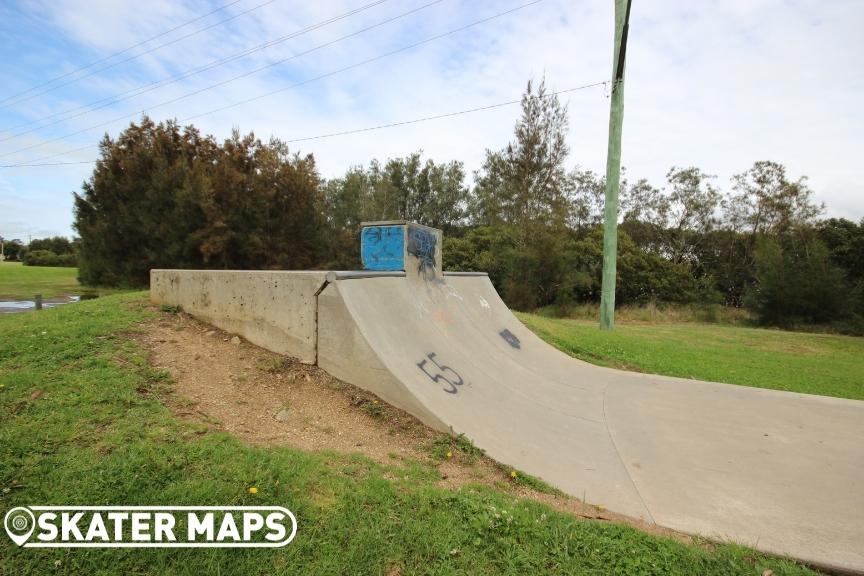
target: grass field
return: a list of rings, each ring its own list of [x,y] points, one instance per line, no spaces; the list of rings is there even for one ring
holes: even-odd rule
[[[572,356],[597,364],[644,372],[789,391],[864,400],[864,338],[824,334],[803,333],[715,324],[682,323],[678,324],[618,324],[612,332],[599,331],[596,321],[554,319],[530,314],[518,314],[519,318],[542,338]]]
[[[810,574],[806,568],[731,545],[691,546],[610,523],[584,521],[536,503],[474,485],[451,491],[438,487],[436,470],[415,462],[381,465],[364,457],[329,453],[308,453],[284,447],[254,447],[226,433],[208,431],[202,424],[176,418],[162,403],[172,384],[166,374],[152,370],[140,346],[125,336],[148,316],[142,293],[111,296],[45,311],[0,317],[0,499],[0,512],[17,505],[55,504],[124,505],[215,505],[264,504],[286,506],[298,516],[297,538],[285,548],[265,550],[235,549],[153,549],[109,550],[16,548],[5,536],[0,539],[0,573],[5,574],[428,574],[497,574],[758,575],[770,568],[775,575]]]
[[[676,304],[672,305],[660,305],[650,302],[642,305],[625,305],[616,307],[615,314],[616,322],[621,323],[704,323],[742,325],[752,325],[755,317],[746,309],[715,305]],[[599,316],[600,303],[580,303],[563,307],[551,305],[536,310],[535,314],[545,317],[573,319],[596,323]]]
[[[20,263],[0,262],[0,300],[31,299],[37,294],[42,294],[44,298],[49,298],[69,294],[80,294],[82,289],[77,279],[77,268],[24,266]]]

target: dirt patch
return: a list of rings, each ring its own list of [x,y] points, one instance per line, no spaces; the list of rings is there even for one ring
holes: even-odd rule
[[[172,407],[181,415],[198,419],[203,415],[211,426],[230,432],[250,443],[290,445],[304,450],[315,451],[330,450],[362,453],[379,462],[390,462],[394,455],[423,459],[427,457],[419,445],[432,439],[435,434],[408,415],[383,404],[374,396],[337,380],[318,368],[265,350],[183,314],[163,313],[157,321],[150,323],[140,338],[151,352],[151,361],[154,367],[168,371],[175,381],[175,391],[181,398]]]
[[[650,533],[690,543],[690,537],[652,524],[613,513],[562,494],[553,494],[531,488],[513,480],[510,469],[476,453],[473,447],[427,427],[412,416],[385,403],[372,394],[336,379],[320,369],[265,350],[184,314],[162,311],[139,332],[131,336],[148,350],[153,367],[167,371],[174,381],[173,394],[164,400],[177,415],[234,434],[248,443],[268,445],[286,445],[309,451],[331,451],[362,454],[378,462],[391,465],[405,459],[414,459],[436,469],[440,475],[440,487],[455,489],[470,483],[487,485],[521,498],[535,500],[582,518],[622,523]]]

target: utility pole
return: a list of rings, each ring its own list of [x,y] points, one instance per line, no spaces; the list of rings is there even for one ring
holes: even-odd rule
[[[617,268],[617,239],[618,197],[620,178],[621,152],[621,140],[623,116],[624,73],[631,0],[615,0],[615,26],[612,86],[611,94],[606,179],[606,190],[604,214],[603,263],[600,315],[600,328],[606,330],[614,329],[615,292]]]

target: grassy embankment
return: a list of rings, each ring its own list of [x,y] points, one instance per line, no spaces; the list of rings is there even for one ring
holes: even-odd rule
[[[438,487],[438,471],[417,461],[383,466],[364,457],[330,453],[308,453],[285,447],[258,447],[247,445],[227,433],[210,431],[206,425],[176,418],[162,401],[172,388],[169,376],[152,369],[142,348],[124,335],[149,316],[142,293],[111,296],[49,310],[0,317],[0,512],[19,504],[207,505],[269,504],[286,506],[296,514],[300,525],[296,539],[285,548],[264,550],[236,549],[19,549],[5,536],[0,539],[0,574],[203,574],[526,574],[557,573],[646,575],[650,574],[757,575],[770,568],[775,575],[808,574],[806,568],[731,545],[691,546],[610,523],[586,521],[485,487],[469,486],[453,491]]]
[[[788,391],[864,400],[864,338],[826,334],[805,333],[744,327],[727,324],[709,324],[691,322],[646,324],[640,323],[618,323],[614,331],[607,332],[597,329],[597,321],[547,318],[543,316],[520,313],[519,318],[542,338],[570,355],[592,363],[637,371]]]

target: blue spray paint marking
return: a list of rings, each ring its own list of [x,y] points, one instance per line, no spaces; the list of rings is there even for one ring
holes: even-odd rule
[[[404,232],[402,226],[371,226],[363,228],[361,235],[361,258],[364,269],[373,270],[404,270]]]
[[[505,329],[498,333],[510,346],[516,349],[521,349],[521,343],[518,337],[509,330],[505,328]]]
[[[416,258],[420,261],[418,273],[435,275],[437,235],[421,228],[409,227],[408,253]]]

